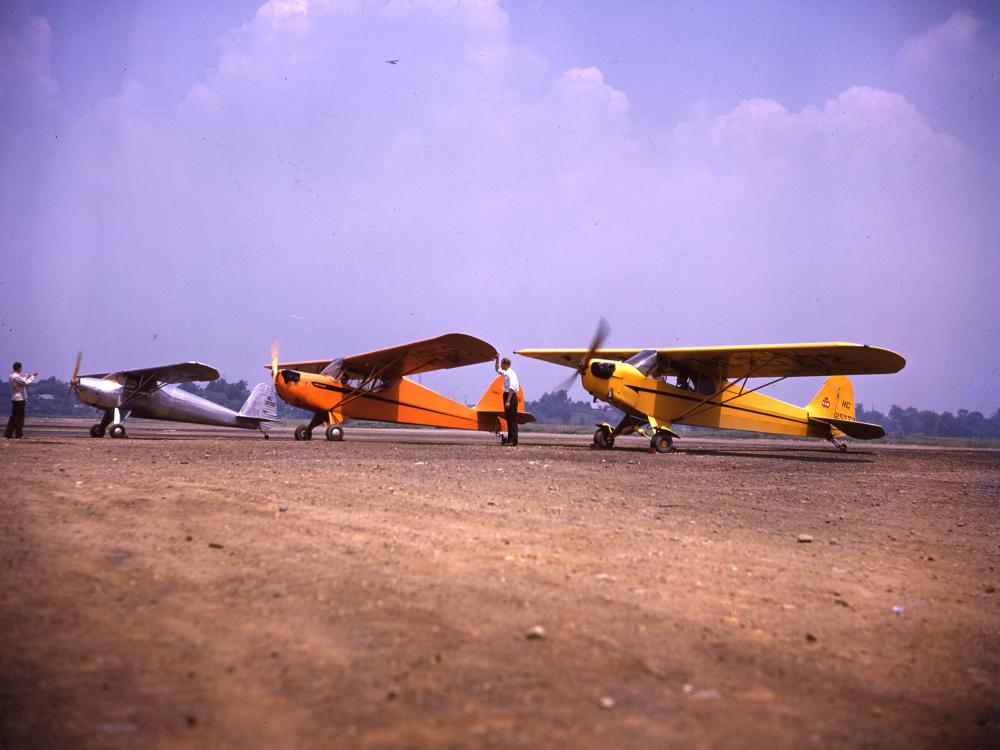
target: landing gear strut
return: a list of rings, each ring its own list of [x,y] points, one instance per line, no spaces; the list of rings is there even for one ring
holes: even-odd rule
[[[848,449],[848,445],[846,441],[842,440],[838,440],[834,438],[830,438],[830,442],[840,451],[846,453]]]

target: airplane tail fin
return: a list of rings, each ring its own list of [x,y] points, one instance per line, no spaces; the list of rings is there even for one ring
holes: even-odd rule
[[[885,431],[880,425],[870,424],[856,421],[853,386],[847,376],[830,376],[816,395],[805,408],[810,421],[823,423],[831,429],[831,438],[844,434],[857,439],[877,439],[885,436]]]
[[[503,375],[498,375],[492,382],[475,407],[477,413],[485,417],[494,416],[502,418],[504,414],[503,401]],[[518,423],[522,424],[535,421],[534,416],[524,410],[526,401],[523,386],[519,390],[518,409]]]
[[[853,387],[848,377],[841,375],[836,375],[828,378],[818,392],[805,408],[810,417],[832,419],[855,420],[855,412]]]
[[[259,383],[254,388],[249,397],[240,410],[240,416],[267,421],[277,421],[277,397],[272,383]]]

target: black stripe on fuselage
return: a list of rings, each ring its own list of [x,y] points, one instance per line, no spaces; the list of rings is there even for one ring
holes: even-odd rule
[[[631,388],[637,392],[645,392],[668,397],[698,402],[707,405],[741,411],[762,416],[794,422],[794,423],[808,425],[808,419],[804,420],[798,418],[781,415],[755,409],[743,406],[734,406],[727,403],[723,404],[712,400],[705,401],[698,397],[659,391],[659,390],[629,385],[625,386]],[[683,420],[684,416],[679,419]]]
[[[375,395],[368,391],[361,391],[360,398],[376,401],[396,406],[403,406],[445,416],[456,417],[456,415],[450,413],[421,406],[407,403]],[[357,390],[315,381],[310,381],[313,386],[322,389],[341,393],[347,395],[357,394]]]

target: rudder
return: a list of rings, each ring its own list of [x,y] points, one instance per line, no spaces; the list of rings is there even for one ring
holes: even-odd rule
[[[259,383],[254,388],[249,397],[240,410],[240,416],[271,421],[277,421],[277,398],[273,384],[269,383]]]
[[[828,378],[813,399],[804,407],[810,417],[851,421],[855,421],[855,408],[853,390],[853,385],[847,376],[837,375]]]
[[[482,415],[494,415],[502,417],[504,413],[503,400],[503,375],[498,375],[492,382],[474,408],[476,412]],[[518,395],[518,423],[533,422],[535,418],[525,411],[526,400],[523,387],[520,387]]]

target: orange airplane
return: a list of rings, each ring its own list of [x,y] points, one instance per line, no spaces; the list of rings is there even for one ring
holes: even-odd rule
[[[314,416],[309,423],[295,428],[295,440],[310,440],[314,429],[324,425],[327,440],[338,441],[344,438],[343,422],[353,419],[493,432],[507,429],[502,400],[503,376],[497,376],[474,408],[452,400],[411,380],[406,376],[493,361],[499,356],[491,344],[469,335],[452,333],[433,338],[343,358],[279,363],[276,344],[272,351],[272,377],[277,392],[286,403],[314,412]],[[519,401],[518,424],[533,422],[535,417],[523,411],[525,402],[523,388]]]

